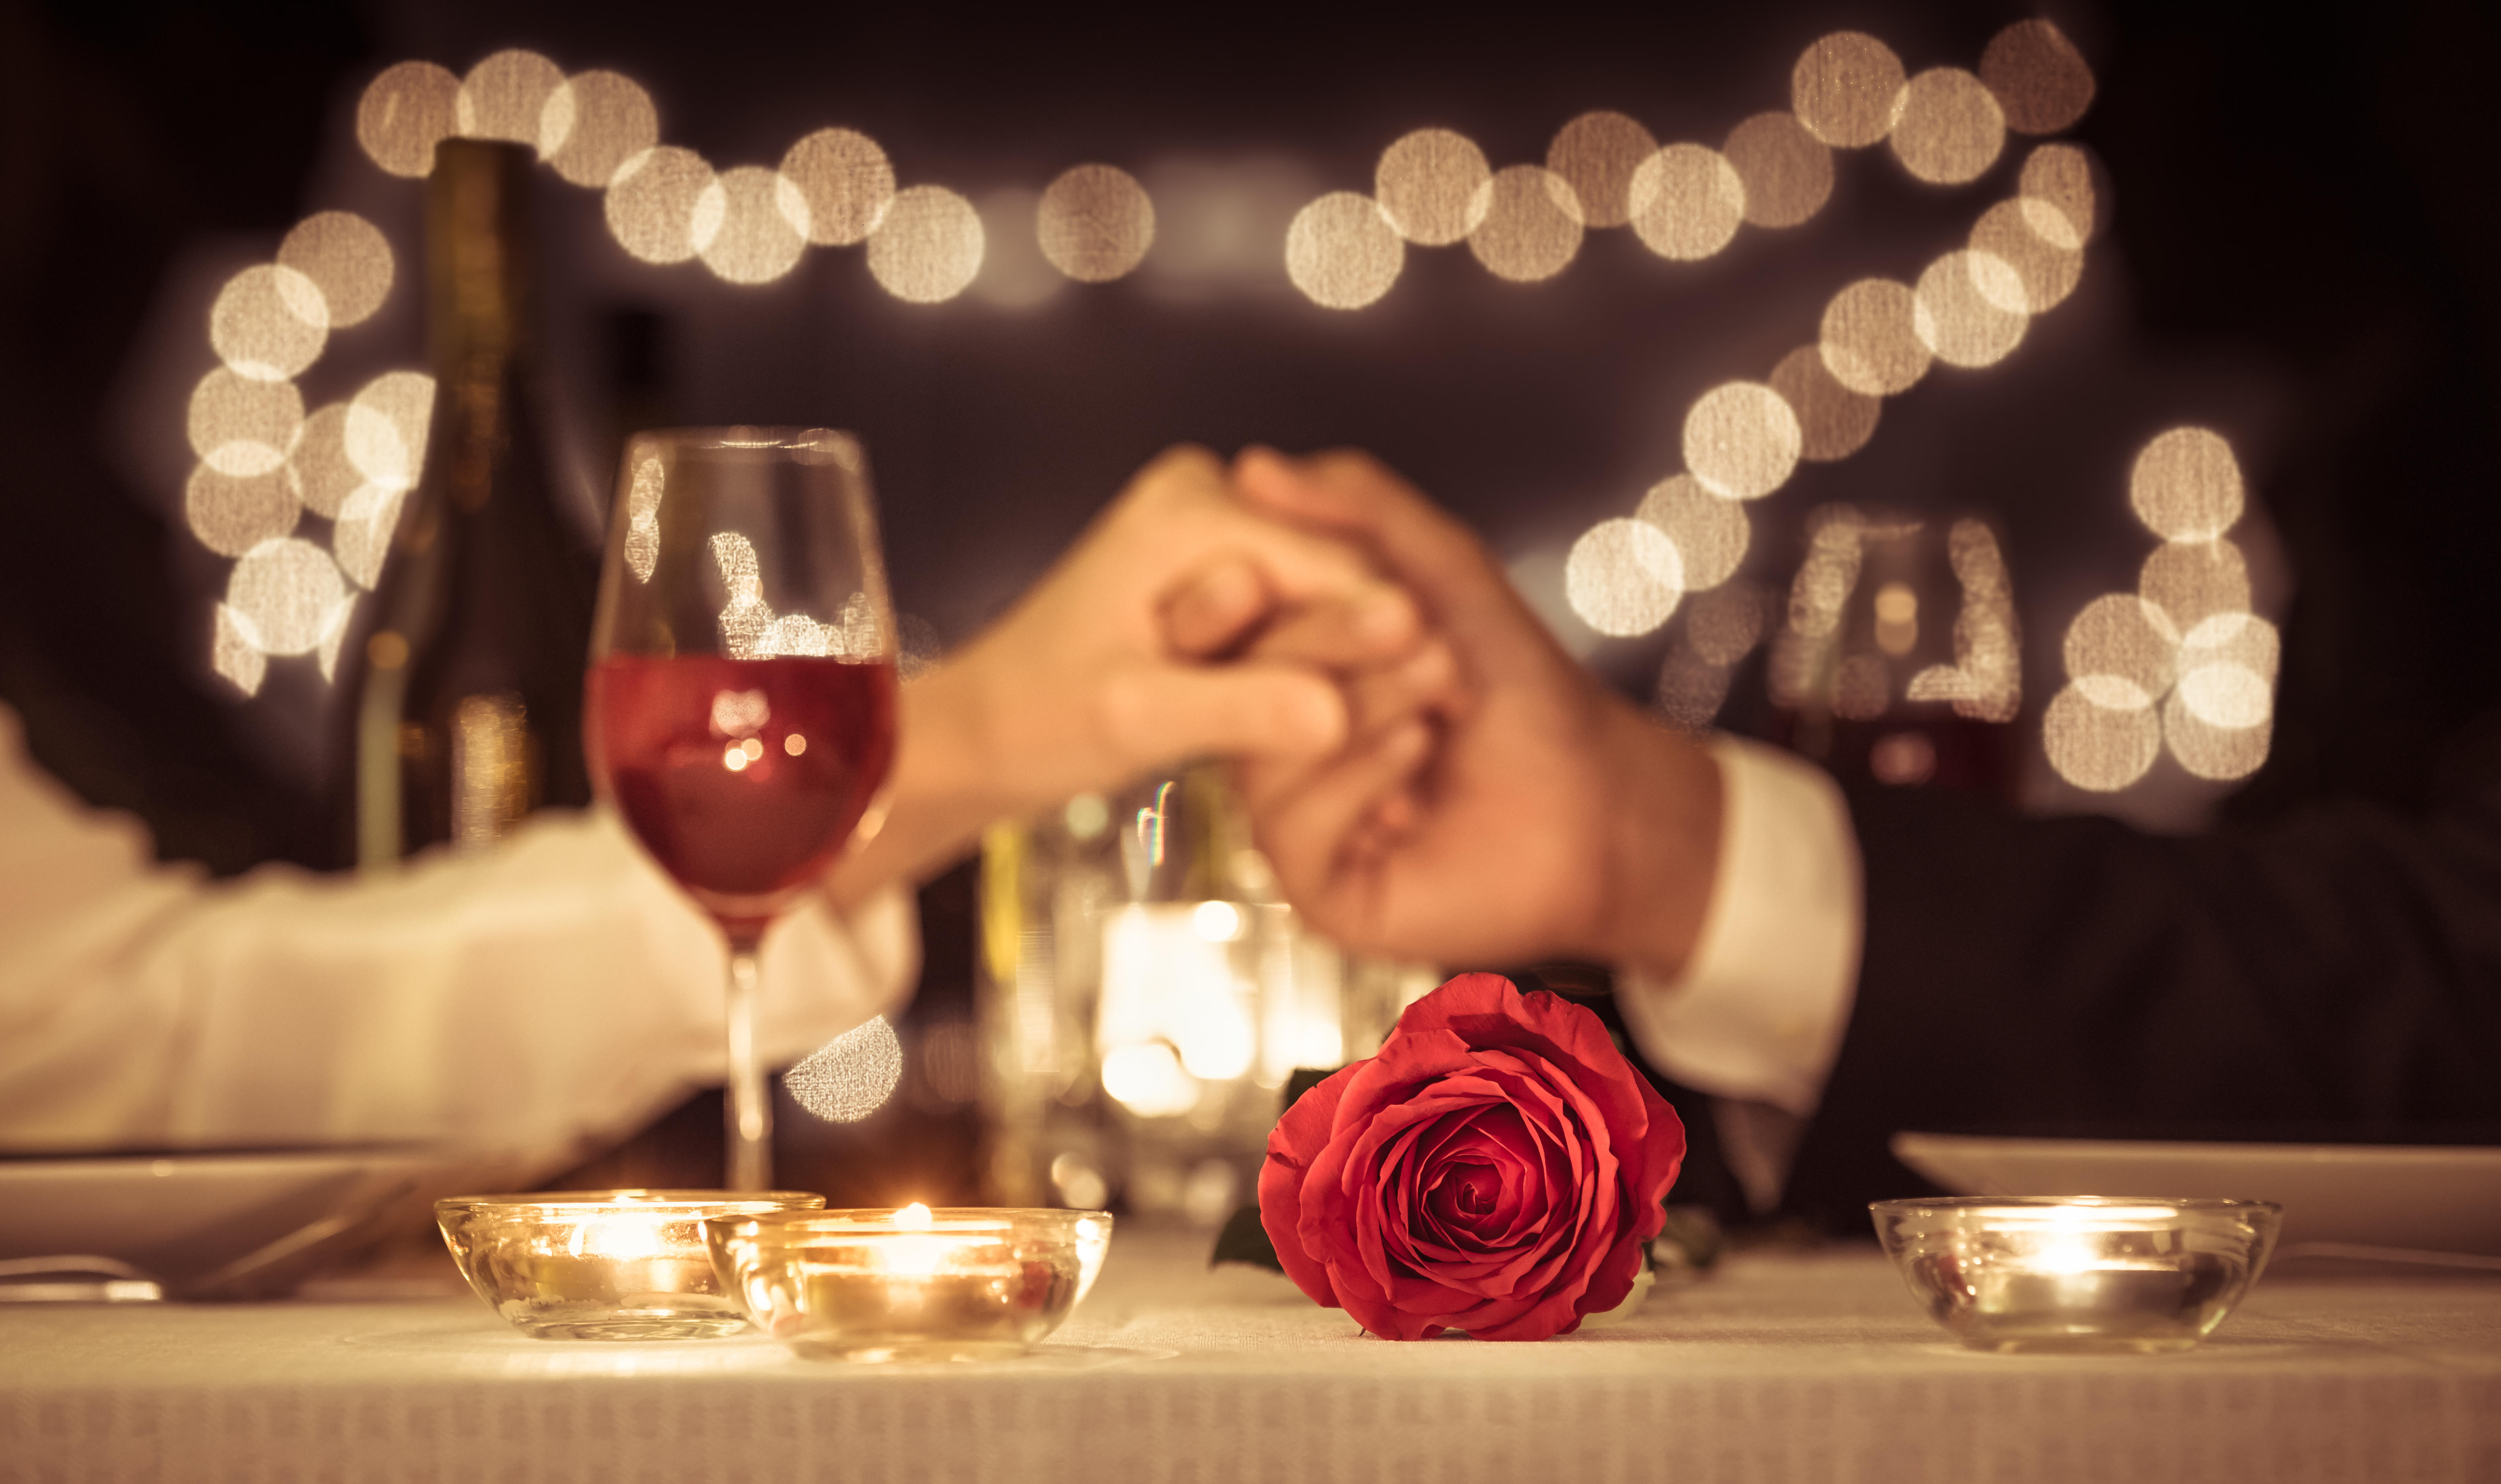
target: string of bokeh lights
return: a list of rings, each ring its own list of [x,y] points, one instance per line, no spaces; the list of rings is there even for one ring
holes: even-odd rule
[[[1401,277],[1408,249],[1461,245],[1495,278],[1532,284],[1567,269],[1589,231],[1625,227],[1662,259],[1692,262],[1719,253],[1745,225],[1777,231],[1811,221],[1832,194],[1836,152],[1884,145],[1914,179],[1946,187],[1977,181],[2004,155],[2008,134],[2059,134],[2089,107],[2095,82],[2080,52],[2048,20],[2009,25],[1984,48],[1977,72],[1942,66],[1914,75],[1875,37],[1843,31],[1809,46],[1791,74],[1791,107],[1743,119],[1717,147],[1657,140],[1624,114],[1588,112],[1563,125],[1541,163],[1494,167],[1475,143],[1450,129],[1417,129],[1380,156],[1372,194],[1326,192],[1294,214],[1282,247],[1286,278],[1315,305],[1351,312],[1380,301]],[[188,523],[205,545],[236,560],[216,617],[213,666],[247,695],[258,692],[271,657],[312,655],[328,677],[356,597],[376,583],[401,506],[421,463],[434,384],[417,371],[385,373],[347,400],[307,412],[294,380],[319,357],[330,333],[364,321],[385,298],[396,275],[388,243],[361,216],[327,211],[299,223],[273,261],[237,273],[211,311],[211,341],[221,361],[194,389],[188,424],[199,461],[185,493]],[[1633,516],[1598,522],[1566,558],[1566,596],[1575,614],[1603,636],[1646,635],[1735,575],[1752,540],[1747,505],[1785,485],[1799,462],[1845,459],[1873,437],[1884,398],[1907,393],[1938,362],[1969,369],[1997,363],[2078,283],[2096,211],[2089,160],[2071,144],[2035,146],[2012,197],[1993,206],[1912,284],[1872,278],[1846,286],[1826,306],[1817,342],[1785,355],[1764,382],[1728,381],[1698,398],[1684,422],[1684,471],[1651,488]],[[777,166],[716,167],[690,148],[662,143],[656,107],[640,83],[610,70],[568,74],[544,55],[515,49],[488,55],[461,78],[429,61],[400,62],[374,78],[356,109],[357,141],[377,168],[409,179],[429,173],[436,143],[454,136],[526,143],[566,181],[601,191],[604,222],[622,251],[654,266],[698,261],[726,283],[778,281],[814,247],[862,247],[871,278],[899,301],[943,304],[974,284],[987,248],[982,215],[966,197],[939,183],[902,185],[883,147],[855,129],[822,128],[792,144]],[[2148,717],[2167,694],[2174,753],[2210,777],[2249,751],[2227,720],[2251,711],[2238,676],[2151,686],[2138,665],[2145,708],[2111,707],[2136,692],[2079,680],[2052,705],[2053,735],[2098,742],[2049,744],[2062,774],[2090,787],[2142,751],[2143,720],[2076,730],[2073,715]],[[1064,171],[1033,202],[1035,243],[1053,269],[1076,282],[1110,282],[1135,271],[1155,242],[1155,206],[1133,175],[1092,162]],[[1736,596],[1690,610],[1684,638],[1719,677],[1762,637],[1760,606]],[[1914,695],[1996,716],[2015,672],[1980,654],[1954,677],[1915,676]],[[327,547],[306,535],[304,511],[331,522]],[[2231,743],[2189,741],[2197,725],[2232,733]]]

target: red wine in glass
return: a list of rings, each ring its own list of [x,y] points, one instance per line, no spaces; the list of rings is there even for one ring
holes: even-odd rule
[[[587,688],[595,771],[634,834],[680,885],[732,930],[761,927],[834,864],[884,778],[892,758],[897,697],[894,665],[809,656],[739,660],[717,656],[610,655],[591,668]]]
[[[873,812],[895,752],[897,695],[893,628],[864,460],[855,439],[830,430],[736,427],[639,433],[626,445],[610,533],[585,689],[585,744],[597,788],[652,856],[720,926],[729,946],[727,1186],[751,1191],[770,1186],[770,1106],[754,1032],[760,941],[771,921],[813,890]]]

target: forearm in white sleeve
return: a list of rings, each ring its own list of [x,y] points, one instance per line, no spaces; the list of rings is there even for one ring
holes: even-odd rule
[[[1723,807],[1718,865],[1711,904],[1688,969],[1673,982],[1628,973],[1618,976],[1618,1006],[1626,1025],[1651,1063],[1680,1082],[1715,1096],[1769,1103],[1802,1118],[1814,1110],[1846,1029],[1854,991],[1863,921],[1860,861],[1846,804],[1827,774],[1784,751],[1721,735],[1709,744],[1721,773]]]
[[[0,709],[0,1141],[19,1148],[409,1140],[462,1142],[553,1168],[596,1140],[623,1135],[694,1086],[721,1078],[724,952],[719,938],[604,811],[541,814],[492,851],[429,856],[385,878],[325,877],[276,866],[222,884],[150,862],[144,832],[127,818],[85,808],[22,758],[14,718]],[[841,920],[820,905],[793,914],[766,940],[761,1036],[767,1055],[786,1061],[901,1001],[917,973],[917,937],[908,895],[896,889]]]

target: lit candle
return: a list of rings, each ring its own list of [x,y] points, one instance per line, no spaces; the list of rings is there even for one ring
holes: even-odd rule
[[[821,1198],[811,1194],[678,1191],[617,1191],[595,1193],[457,1198],[437,1203],[437,1215],[448,1244],[473,1289],[507,1321],[535,1337],[615,1339],[692,1338],[733,1334],[747,1326],[735,1301],[723,1292],[704,1241],[702,1223],[709,1217],[820,1207]]]
[[[800,1213],[708,1223],[714,1259],[755,1323],[806,1355],[859,1360],[988,1358],[1021,1353],[1058,1325],[1075,1303],[1107,1244],[1112,1218],[1101,1213],[1048,1210],[953,1209],[937,1212],[916,1202],[894,1212]]]
[[[1952,1198],[1882,1202],[1873,1205],[1880,1236],[1913,1290],[1934,1318],[1974,1348],[2173,1350],[2192,1346],[2222,1320],[2262,1268],[2281,1213],[2267,1203],[2216,1199],[2147,1202],[2077,1198]]]

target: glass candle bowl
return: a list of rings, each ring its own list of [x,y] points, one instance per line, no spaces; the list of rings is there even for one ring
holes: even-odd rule
[[[2168,1352],[2194,1347],[2233,1310],[2262,1270],[2280,1229],[2280,1206],[2241,1199],[2080,1198],[1949,1198],[1879,1202],[1870,1205],[1878,1235],[1916,1297],[1935,1319],[1971,1349],[2002,1352]]]
[[[961,1361],[1010,1358],[1023,1354],[1060,1325],[1091,1286],[1108,1248],[1114,1219],[1106,1212],[1033,1208],[930,1208],[914,1204],[899,1211],[780,1212],[719,1217],[704,1223],[714,1261],[750,1321],[805,1357],[860,1361]]]
[[[437,1221],[465,1279],[489,1306],[525,1335],[548,1339],[647,1340],[716,1337],[745,1329],[744,1314],[717,1277],[701,1225],[706,1218],[821,1208],[823,1197],[808,1193],[681,1190],[617,1190],[450,1198],[436,1203]]]

